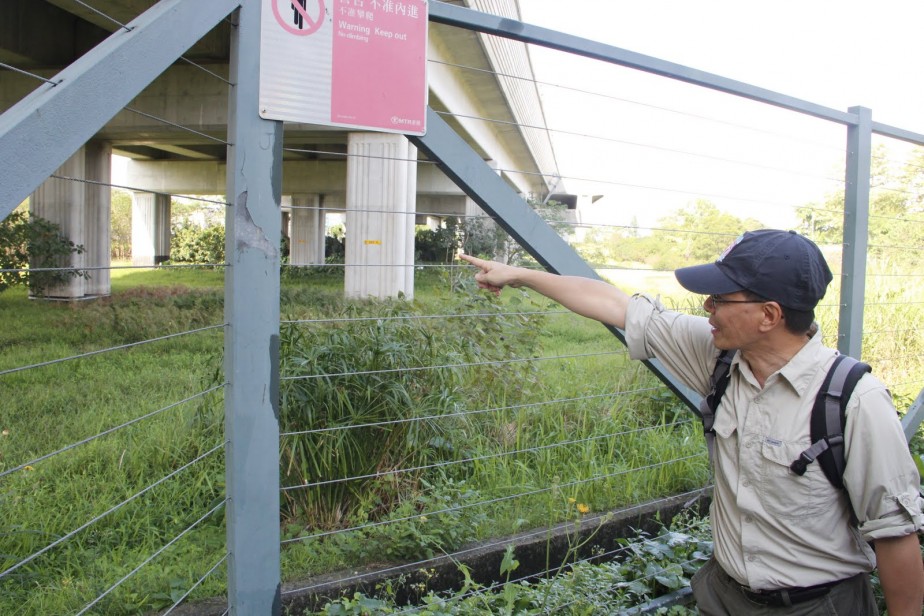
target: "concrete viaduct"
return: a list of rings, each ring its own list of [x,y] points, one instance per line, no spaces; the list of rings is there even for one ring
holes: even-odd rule
[[[171,196],[225,194],[228,100],[229,24],[225,20],[200,40],[31,194],[30,211],[59,224],[72,241],[87,248],[84,254],[74,256],[73,267],[92,268],[90,279],[76,278],[53,294],[70,300],[105,295],[110,293],[110,190],[113,153],[128,158],[126,188],[133,193],[133,264],[150,267],[169,258]],[[437,224],[442,216],[480,215],[481,210],[434,165],[428,164],[403,135],[353,131],[287,122],[284,129],[283,200],[284,232],[288,231],[293,265],[324,263],[325,214],[343,212],[347,231],[346,295],[351,297],[413,295],[414,224]],[[553,193],[574,209],[577,197],[564,194],[525,44],[432,23],[429,27],[428,60],[429,103],[520,195],[542,199]],[[92,7],[69,0],[3,0],[0,4],[0,110],[6,110],[80,56],[153,5],[157,0],[95,0]],[[464,0],[465,7],[519,20],[519,0]]]

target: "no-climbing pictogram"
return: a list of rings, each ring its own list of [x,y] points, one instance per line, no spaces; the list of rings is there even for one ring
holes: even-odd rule
[[[272,6],[274,16],[281,27],[290,33],[302,36],[313,34],[323,26],[325,20],[326,8],[324,0],[268,0]],[[309,4],[317,4],[317,17],[312,17],[309,13]],[[281,4],[284,8],[280,9]]]

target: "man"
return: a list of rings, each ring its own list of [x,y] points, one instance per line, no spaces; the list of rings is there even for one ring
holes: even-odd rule
[[[817,392],[838,351],[823,346],[813,312],[833,277],[817,245],[792,231],[762,230],[743,234],[715,262],[676,270],[675,274],[682,287],[707,296],[704,305],[708,318],[669,311],[656,299],[643,295],[632,296],[603,281],[512,267],[463,255],[463,259],[481,269],[474,277],[481,288],[497,293],[505,286],[531,288],[579,314],[624,329],[632,359],[657,358],[681,381],[704,396],[711,390],[710,378],[721,350],[737,349],[729,374],[730,381],[716,413],[713,500],[711,508],[715,555],[693,578],[692,586],[700,613],[707,615],[794,614],[878,614],[867,574],[877,565],[890,616],[920,615],[924,594],[924,571],[917,533],[924,525],[918,473],[910,455],[888,391],[874,376],[866,375],[859,382],[846,408],[844,490],[834,489],[816,462],[800,477],[788,467],[810,443],[809,419]]]

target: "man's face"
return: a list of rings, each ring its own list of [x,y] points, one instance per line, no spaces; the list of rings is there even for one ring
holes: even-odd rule
[[[750,343],[758,339],[760,331],[760,324],[764,319],[763,306],[767,301],[751,299],[745,292],[734,293],[708,296],[704,302],[704,308],[709,314],[709,321],[712,327],[712,333],[715,345],[722,350],[747,348]]]

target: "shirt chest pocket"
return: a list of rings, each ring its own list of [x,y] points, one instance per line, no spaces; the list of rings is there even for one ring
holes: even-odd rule
[[[756,473],[760,482],[759,499],[767,512],[776,516],[788,518],[798,518],[836,506],[838,492],[829,482],[817,461],[807,466],[805,474],[800,476],[793,472],[790,468],[791,463],[798,458],[806,446],[800,443],[765,441],[760,444],[760,455],[756,461],[759,466]],[[811,518],[806,518],[804,522],[809,523]]]

